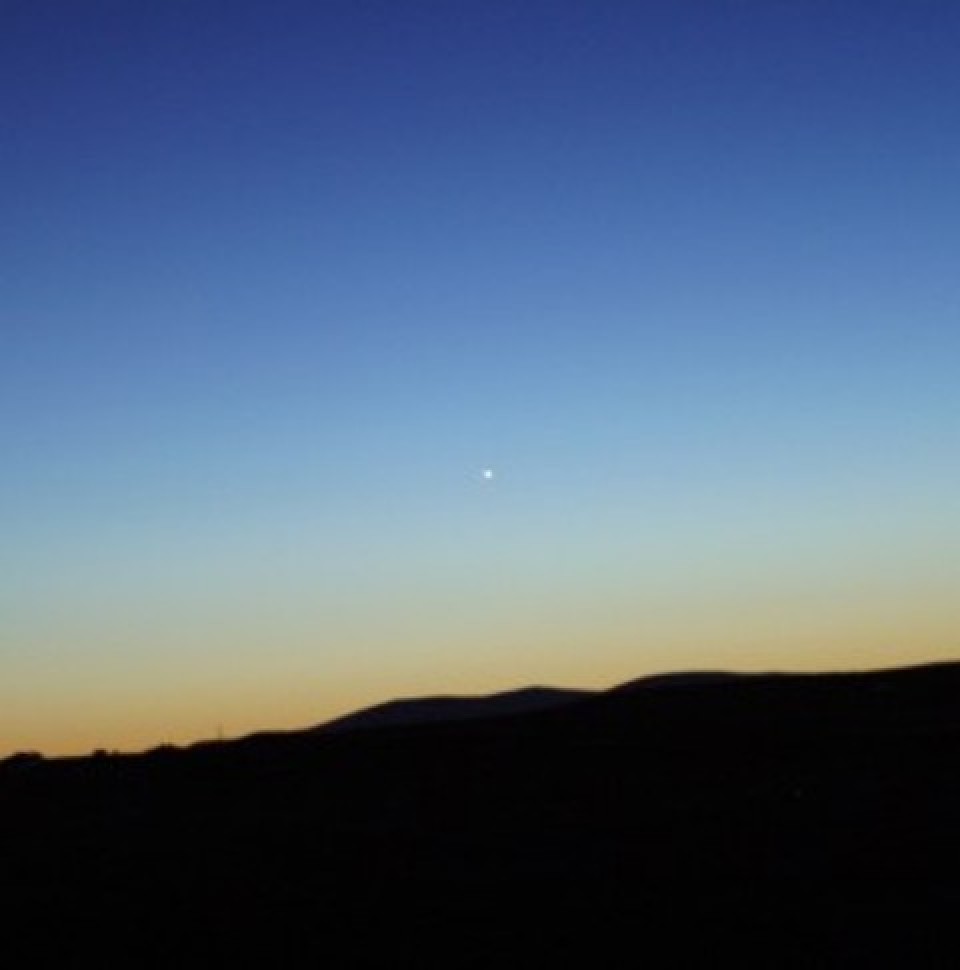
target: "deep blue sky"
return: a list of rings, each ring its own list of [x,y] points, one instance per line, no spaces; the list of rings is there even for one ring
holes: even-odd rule
[[[484,690],[531,680],[602,684],[656,670],[695,666],[849,666],[932,659],[956,652],[960,310],[960,6],[951,2],[527,2],[293,2],[289,0],[0,1],[0,449],[0,711],[0,747],[85,748],[194,737],[222,721],[233,731],[318,720],[366,699],[431,690]]]

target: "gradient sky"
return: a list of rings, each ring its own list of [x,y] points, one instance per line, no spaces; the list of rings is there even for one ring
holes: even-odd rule
[[[0,0],[0,753],[128,748],[315,723],[357,706],[404,694],[483,692],[530,683],[603,687],[650,672],[700,667],[801,669],[888,666],[960,655],[960,272],[960,6],[952,0],[663,0]]]

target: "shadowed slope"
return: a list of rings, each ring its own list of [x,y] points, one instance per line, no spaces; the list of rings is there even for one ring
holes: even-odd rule
[[[581,700],[596,692],[539,687],[532,687],[486,696],[447,696],[407,699],[388,702],[344,716],[321,726],[321,730],[331,733],[351,730],[380,728],[413,724],[436,723],[522,714],[561,706]]]
[[[573,956],[590,965],[616,965],[625,946],[633,965],[714,967],[723,959],[761,967],[956,966],[960,961],[953,923],[960,896],[960,665],[949,664],[860,674],[760,675],[680,679],[664,690],[636,684],[535,711],[352,731],[292,732],[135,756],[7,761],[0,770],[0,877],[11,900],[0,956],[14,967],[13,945],[29,946],[30,958],[96,953],[101,964],[123,966],[316,965],[346,947],[337,965],[531,967]]]

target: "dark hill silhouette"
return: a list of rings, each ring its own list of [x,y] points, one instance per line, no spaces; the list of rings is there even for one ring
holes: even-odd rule
[[[0,938],[3,966],[72,965],[92,955],[100,966],[540,967],[571,960],[590,966],[947,967],[960,965],[954,920],[960,900],[960,664],[940,664],[900,670],[837,674],[690,675],[636,683],[544,707],[359,730],[310,729],[131,755],[46,760],[33,755],[0,762],[0,875],[7,898]]]
[[[320,727],[327,732],[380,728],[422,723],[436,723],[513,715],[557,707],[580,700],[595,692],[583,690],[569,690],[541,687],[532,687],[484,696],[447,696],[407,699],[388,702],[356,712],[326,723]]]
[[[626,683],[614,688],[614,691],[620,692],[643,689],[660,689],[729,681],[757,675],[720,671],[697,671],[671,672],[646,676]]]

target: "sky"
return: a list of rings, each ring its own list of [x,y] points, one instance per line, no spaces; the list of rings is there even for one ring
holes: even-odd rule
[[[886,667],[960,655],[960,273],[960,6],[950,0],[631,0],[0,0],[0,752],[120,750],[309,725],[390,697],[492,691],[529,684],[605,687],[649,673],[700,668],[802,670]]]

